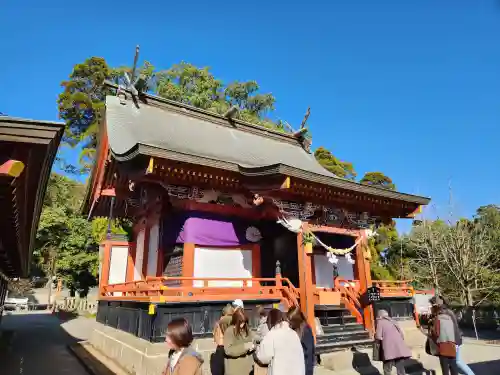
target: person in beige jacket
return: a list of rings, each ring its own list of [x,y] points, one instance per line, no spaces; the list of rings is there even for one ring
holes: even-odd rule
[[[193,340],[192,328],[184,318],[179,318],[171,321],[167,326],[166,343],[170,350],[169,352],[167,366],[161,375],[202,375],[202,368],[203,360],[201,355],[189,347]]]
[[[254,351],[254,336],[248,324],[248,319],[245,315],[242,309],[236,309],[232,316],[232,324],[225,331],[223,340],[224,344],[225,357],[225,375],[248,375],[252,373],[254,363],[252,355]]]
[[[302,345],[299,337],[295,331],[291,329],[282,312],[277,309],[272,309],[268,315],[268,323],[269,331],[264,337],[254,354],[256,361],[268,365],[267,375],[305,375],[305,370],[304,355]]]

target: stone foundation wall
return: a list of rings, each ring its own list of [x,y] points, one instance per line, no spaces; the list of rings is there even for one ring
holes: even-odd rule
[[[165,368],[167,360],[168,349],[164,343],[151,343],[119,330],[97,323],[97,327],[92,333],[89,341],[93,347],[111,359],[115,361],[122,367],[133,375],[160,375]],[[215,344],[212,338],[204,338],[194,340],[192,347],[202,355],[204,360],[203,369],[203,375],[210,375],[210,356],[215,350]]]
[[[166,366],[168,350],[164,343],[151,343],[117,329],[98,323],[96,328],[92,333],[89,341],[93,347],[117,363],[133,375],[160,375]],[[419,358],[425,344],[426,337],[416,326],[414,321],[397,322],[404,333],[406,343],[411,348],[415,359]],[[350,349],[343,351],[321,355],[322,366],[337,371],[345,371],[352,370],[354,354]],[[192,347],[202,355],[204,360],[203,369],[203,375],[210,375],[210,358],[215,349],[215,344],[212,338],[195,339]],[[372,349],[363,349],[355,355],[370,363]]]

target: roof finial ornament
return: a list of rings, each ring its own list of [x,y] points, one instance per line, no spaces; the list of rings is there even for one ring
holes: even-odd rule
[[[308,107],[307,111],[301,124],[301,125],[300,129],[305,128],[306,123],[310,115],[310,109],[312,108]]]
[[[308,152],[310,152],[310,148],[312,143],[312,140],[308,131],[308,128],[306,127],[306,123],[310,115],[310,107],[308,107],[307,111],[303,119],[299,130],[294,130],[286,121],[285,124],[292,133],[294,137],[298,139],[304,149]]]
[[[130,92],[133,100],[137,108],[139,108],[139,104],[138,99],[143,90],[147,89],[148,85],[147,79],[140,74],[136,73],[140,47],[137,45],[136,47],[133,65],[130,76],[127,72],[124,72],[123,75],[125,82],[125,88],[120,85],[117,91],[117,97],[124,94],[126,100],[126,91]]]
[[[233,106],[226,111],[224,115],[224,117],[228,118],[229,120],[233,119],[235,115],[239,112],[239,108],[238,107],[233,105]]]

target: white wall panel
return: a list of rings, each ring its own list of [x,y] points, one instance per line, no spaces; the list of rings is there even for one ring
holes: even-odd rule
[[[149,244],[147,266],[147,276],[156,276],[157,270],[158,257],[159,245],[159,225],[157,224],[150,228],[149,240]]]
[[[193,276],[207,278],[252,278],[252,250],[231,249],[203,248],[195,248],[194,259],[194,269]],[[211,281],[206,285],[220,287],[243,287],[243,281]],[[193,286],[198,287],[203,287],[203,281],[194,281]],[[251,282],[247,282],[247,286],[251,286]]]
[[[134,268],[134,281],[143,279],[142,278],[142,270],[144,258],[144,248],[145,230],[143,229],[137,234],[136,243],[136,252]]]

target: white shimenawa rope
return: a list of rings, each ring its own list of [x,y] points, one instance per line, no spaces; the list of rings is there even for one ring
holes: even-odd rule
[[[329,252],[329,261],[337,264],[338,260],[335,255],[342,255],[346,256],[348,262],[352,264],[355,261],[350,257],[350,252],[358,246],[362,240],[362,238],[358,238],[354,244],[348,248],[343,249],[339,249],[333,248],[327,245],[320,240],[313,232],[309,232],[318,244],[320,245]],[[289,230],[296,233],[303,232],[302,225],[298,228],[294,228],[286,218],[283,215],[278,221],[279,225],[280,224]],[[373,232],[367,237],[370,238],[376,234]]]

